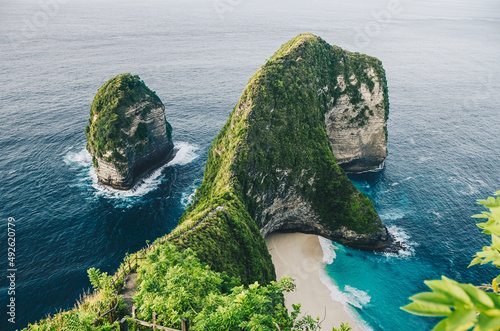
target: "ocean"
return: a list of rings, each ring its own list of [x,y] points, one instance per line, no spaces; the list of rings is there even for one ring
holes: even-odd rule
[[[426,288],[422,281],[445,275],[458,281],[479,284],[489,281],[499,273],[491,266],[467,267],[474,254],[488,241],[470,216],[484,210],[474,201],[500,190],[499,114],[500,66],[499,56],[500,4],[494,0],[377,1],[371,0],[336,1],[332,0],[291,1],[196,0],[142,1],[121,0],[5,0],[0,3],[0,177],[0,229],[1,301],[0,330],[16,330],[58,311],[70,308],[90,285],[85,270],[94,267],[113,274],[126,252],[133,252],[173,229],[201,182],[209,148],[254,73],[284,43],[302,32],[312,32],[334,45],[378,57],[386,70],[390,100],[388,157],[381,171],[348,175],[358,188],[372,199],[379,214],[392,233],[408,247],[398,255],[361,252],[324,241],[325,262],[324,279],[332,288],[332,299],[338,300],[370,330],[429,330],[436,320],[409,315],[398,308],[410,302],[407,297]],[[173,162],[154,173],[136,192],[105,192],[97,183],[85,146],[84,128],[88,121],[90,105],[98,88],[111,77],[126,72],[139,75],[165,104],[167,120],[173,125],[173,139],[179,151]],[[7,244],[8,217],[15,218],[15,284],[16,324],[7,322],[9,292]]]

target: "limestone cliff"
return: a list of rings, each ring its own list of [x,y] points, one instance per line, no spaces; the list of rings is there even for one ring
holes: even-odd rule
[[[387,132],[386,125],[389,105],[385,75],[380,62],[373,58],[369,58],[359,67],[352,67],[352,58],[364,56],[345,52],[350,55],[340,62],[347,68],[337,78],[337,84],[333,87],[339,94],[336,99],[333,95],[328,105],[328,111],[325,116],[325,125],[332,149],[337,161],[346,171],[355,172],[377,169],[387,156]],[[354,98],[347,93],[348,87],[354,87],[356,93]],[[321,92],[326,92],[327,86]],[[362,79],[357,79],[361,75]]]
[[[256,281],[265,283],[274,278],[274,268],[262,238],[275,231],[294,231],[317,234],[351,247],[367,250],[382,250],[388,245],[388,234],[369,199],[355,188],[336,161],[328,132],[332,131],[331,122],[336,120],[329,113],[341,104],[346,97],[353,107],[342,121],[364,133],[376,121],[380,104],[385,113],[388,104],[379,102],[375,96],[382,87],[382,94],[386,95],[384,72],[379,61],[374,58],[348,52],[328,44],[320,38],[310,34],[303,34],[286,43],[257,72],[250,80],[229,118],[210,148],[203,181],[196,193],[193,203],[182,217],[179,225],[168,237],[182,248],[189,247],[196,251],[199,258],[218,271],[226,271],[229,275],[238,277],[245,283]],[[346,82],[353,73],[358,81],[342,88],[342,76]],[[365,84],[371,94],[363,93]],[[370,109],[359,108],[366,103]]]
[[[354,187],[336,161],[335,157],[347,165],[347,170],[365,170],[378,166],[385,159],[386,133],[385,129],[388,105],[384,71],[379,60],[363,55],[349,52],[328,44],[320,38],[310,34],[303,34],[284,44],[251,80],[230,119],[230,128],[226,134],[231,139],[242,136],[242,142],[238,145],[234,160],[234,175],[237,180],[250,214],[258,224],[264,236],[275,231],[296,231],[318,234],[354,248],[379,250],[387,246],[388,232],[374,210],[372,202]],[[246,133],[237,132],[238,122],[245,122]],[[215,147],[212,153],[223,151],[224,147]]]
[[[138,77],[127,74],[121,74],[109,80],[98,91],[91,106],[89,123],[85,131],[88,140],[87,149],[92,156],[93,163],[100,183],[121,190],[127,190],[133,187],[142,177],[158,167],[166,163],[173,155],[173,143],[171,137],[171,126],[166,120],[164,112],[164,106],[156,94],[148,88]]]

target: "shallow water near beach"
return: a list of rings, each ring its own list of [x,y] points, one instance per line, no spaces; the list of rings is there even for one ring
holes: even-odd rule
[[[325,270],[338,291],[333,295],[374,330],[430,330],[435,320],[413,316],[399,310],[413,293],[426,289],[423,280],[447,276],[462,282],[483,283],[496,276],[496,269],[484,265],[466,269],[474,253],[488,242],[470,216],[483,210],[474,202],[500,189],[499,117],[500,63],[499,58],[500,4],[495,1],[400,1],[399,11],[381,19],[378,13],[388,9],[387,1],[328,1],[296,2],[234,1],[224,11],[217,7],[218,1],[69,1],[48,11],[32,32],[26,25],[45,13],[38,1],[5,1],[0,3],[0,77],[0,147],[1,202],[0,243],[6,243],[8,217],[16,218],[16,325],[7,322],[5,307],[8,297],[5,276],[0,283],[0,330],[15,330],[57,311],[72,307],[81,294],[90,287],[85,270],[94,266],[112,274],[125,255],[173,229],[202,180],[208,149],[255,71],[285,42],[303,31],[317,34],[331,44],[378,57],[386,69],[391,107],[388,146],[389,156],[382,171],[348,175],[358,188],[369,196],[389,230],[409,247],[404,253],[388,255],[357,251],[338,245]],[[165,104],[167,120],[173,125],[173,137],[179,152],[171,163],[155,172],[136,191],[123,193],[105,190],[98,185],[85,146],[84,131],[94,93],[106,80],[123,72],[137,73]],[[0,248],[1,268],[7,269],[6,249]]]

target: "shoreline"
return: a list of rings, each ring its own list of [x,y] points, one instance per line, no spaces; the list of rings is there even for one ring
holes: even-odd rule
[[[292,310],[291,304],[301,303],[301,316],[310,314],[313,319],[320,318],[322,329],[330,330],[334,327],[340,327],[341,322],[348,323],[353,331],[361,331],[363,330],[359,324],[346,310],[344,306],[341,302],[334,301],[331,296],[331,290],[321,281],[324,253],[318,236],[314,235],[298,233],[272,233],[265,240],[276,270],[277,279],[279,279],[284,275],[290,276],[294,279],[297,286],[295,291],[285,294],[285,302],[287,309]]]

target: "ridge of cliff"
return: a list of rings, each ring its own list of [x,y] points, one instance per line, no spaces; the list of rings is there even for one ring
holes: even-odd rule
[[[178,227],[165,237],[182,247],[194,249],[200,259],[218,271],[226,271],[229,275],[240,277],[243,283],[259,282],[264,283],[274,279],[274,269],[263,238],[275,231],[295,231],[320,235],[350,247],[366,250],[382,250],[388,246],[389,235],[376,212],[372,202],[351,183],[342,167],[338,165],[328,131],[329,114],[346,95],[352,104],[359,104],[366,94],[362,94],[365,84],[370,91],[381,89],[386,96],[385,75],[380,61],[374,58],[344,51],[311,34],[302,34],[282,46],[256,73],[249,81],[241,97],[209,150],[203,181],[196,193],[192,204],[181,218]],[[373,113],[356,109],[346,120],[354,127],[363,128],[371,125]],[[342,87],[340,76],[349,78],[353,72],[358,82]],[[385,96],[382,106],[384,120],[387,116],[388,102]],[[386,135],[380,136],[385,145]]]

